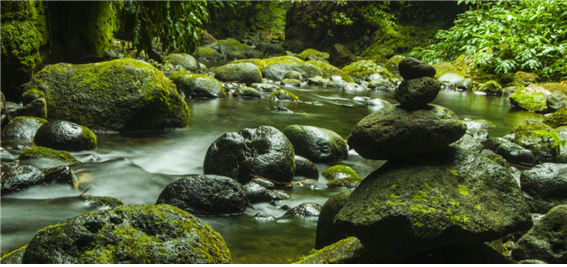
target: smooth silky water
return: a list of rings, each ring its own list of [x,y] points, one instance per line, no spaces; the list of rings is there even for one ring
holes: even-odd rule
[[[77,197],[87,188],[91,188],[85,193],[94,196],[111,196],[119,199],[126,204],[154,204],[161,191],[169,183],[187,174],[202,174],[203,161],[209,145],[224,133],[266,125],[282,130],[288,125],[295,124],[317,126],[333,130],[346,139],[356,123],[376,109],[352,98],[356,96],[379,97],[395,104],[392,93],[369,91],[352,91],[308,86],[299,88],[286,88],[303,100],[299,103],[270,101],[265,94],[262,99],[242,99],[229,97],[221,100],[187,100],[191,113],[189,127],[156,132],[144,132],[98,135],[98,149],[73,154],[80,159],[96,159],[96,161],[72,165],[72,169],[81,182],[79,190],[64,185],[36,186],[1,198],[1,251],[7,252],[26,244],[34,235],[37,230],[100,207],[85,203]],[[288,263],[308,253],[314,247],[317,218],[281,217],[285,212],[282,206],[294,207],[304,202],[313,202],[323,205],[328,198],[346,189],[340,188],[327,188],[325,179],[320,177],[318,181],[311,180],[286,190],[290,197],[273,205],[268,203],[255,204],[240,215],[199,217],[223,236],[231,252],[234,263]],[[499,137],[509,133],[511,129],[526,119],[542,120],[541,114],[511,110],[506,97],[485,96],[466,92],[442,90],[434,103],[450,108],[462,119],[486,119],[497,125],[489,131],[491,136]],[[385,162],[363,159],[351,151],[348,159],[338,163],[352,166],[363,178]],[[253,217],[258,212],[274,216],[276,220]],[[288,112],[273,110],[279,105],[294,112]],[[321,173],[330,165],[317,164]]]

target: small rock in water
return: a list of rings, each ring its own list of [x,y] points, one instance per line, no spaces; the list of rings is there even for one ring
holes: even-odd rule
[[[309,203],[304,203],[291,209],[286,212],[283,216],[319,216],[319,215],[321,211],[321,205],[315,203],[307,202]]]

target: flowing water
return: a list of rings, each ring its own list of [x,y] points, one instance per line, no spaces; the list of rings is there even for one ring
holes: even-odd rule
[[[73,154],[86,162],[70,166],[80,180],[92,188],[86,193],[95,196],[111,196],[119,199],[126,204],[154,204],[162,189],[169,183],[184,175],[202,173],[202,166],[206,151],[211,143],[224,133],[266,125],[282,130],[290,124],[310,125],[331,129],[346,138],[358,121],[376,109],[352,98],[356,96],[377,97],[396,103],[391,93],[368,91],[348,91],[310,86],[298,88],[285,88],[298,96],[303,102],[287,103],[269,101],[265,96],[261,99],[241,99],[229,97],[221,100],[187,100],[191,113],[191,120],[188,127],[157,132],[142,132],[123,134],[98,134],[98,149]],[[314,247],[317,218],[295,218],[281,217],[286,211],[280,208],[285,205],[293,207],[305,202],[313,202],[323,205],[328,198],[346,189],[336,188],[327,188],[325,179],[321,177],[318,181],[309,181],[286,191],[291,197],[273,205],[266,203],[256,204],[241,215],[206,217],[200,217],[223,236],[231,252],[234,263],[288,263],[309,252]],[[39,229],[89,211],[99,209],[96,205],[86,204],[77,197],[83,191],[62,185],[49,186],[36,186],[1,198],[1,251],[6,252],[26,244]],[[487,119],[496,125],[489,131],[491,136],[503,136],[525,119],[542,120],[541,115],[527,112],[510,110],[507,98],[478,95],[468,92],[442,90],[434,103],[445,106],[452,110],[462,119]],[[384,162],[363,159],[351,152],[348,159],[338,163],[351,165],[363,178]],[[261,219],[253,216],[260,211],[272,215],[277,219]],[[284,112],[273,109],[279,105],[294,112]],[[325,170],[330,165],[318,164],[319,172]]]

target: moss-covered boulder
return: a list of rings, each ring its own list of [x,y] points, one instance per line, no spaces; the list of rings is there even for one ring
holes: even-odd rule
[[[299,58],[300,57],[305,60],[328,60],[330,56],[329,53],[323,52],[314,49],[308,48],[310,49],[306,49],[299,54]]]
[[[26,145],[30,142],[33,141],[37,131],[43,124],[47,123],[47,120],[35,117],[20,116],[22,117],[17,117],[10,121],[2,130],[2,146],[10,148],[11,147],[16,147],[20,145]]]
[[[262,74],[257,66],[253,64],[249,63],[232,63],[212,69],[215,74],[215,78],[221,81],[232,82],[238,82],[245,83],[249,85],[253,83],[262,83]]]
[[[360,242],[360,240],[355,237],[347,237],[344,239],[340,240],[335,243],[331,244],[316,251],[314,251],[298,260],[293,264],[361,264],[368,263],[366,264],[374,263],[372,260],[371,254]]]
[[[261,98],[261,93],[257,89],[250,87],[245,86],[237,88],[233,93],[232,96],[242,98]]]
[[[184,72],[179,72],[174,74],[169,77],[186,98],[212,99],[217,98],[222,98],[226,97],[225,91],[221,83],[216,79],[207,75],[195,74]]]
[[[289,101],[294,102],[299,101],[299,98],[294,94],[288,91],[283,89],[280,89],[272,93],[268,96],[269,99],[277,101]]]
[[[515,143],[531,151],[535,157],[537,162],[552,162],[557,155],[557,150],[553,145],[554,139],[549,136],[536,133],[535,131],[543,131],[552,132],[555,130],[543,122],[530,120],[526,120],[513,129],[514,133],[514,143]]]
[[[183,68],[187,70],[196,71],[200,69],[199,62],[192,56],[188,54],[184,53],[174,53],[167,55],[163,60],[163,61],[173,65],[179,65],[183,67]]]
[[[385,107],[369,115],[358,122],[348,140],[348,145],[363,157],[371,159],[386,160],[396,158],[403,158],[418,155],[427,154],[446,147],[450,144],[460,139],[466,133],[466,125],[450,110],[440,106],[429,104],[425,108],[411,111],[406,110],[399,105]]]
[[[561,126],[567,126],[567,107],[565,107],[558,110],[549,116],[544,118],[543,123],[544,123],[554,128],[557,128]]]
[[[295,161],[296,167],[294,176],[301,176],[312,179],[318,179],[319,177],[319,171],[317,167],[313,162],[306,158],[298,155],[296,153],[295,157]]]
[[[231,257],[222,236],[201,220],[187,212],[169,205],[127,205],[105,210],[86,213],[58,224],[41,229],[29,243],[21,263],[28,264],[160,264],[208,264],[231,263]]]
[[[354,82],[354,79],[349,75],[339,68],[327,63],[320,61],[312,60],[306,61],[306,65],[312,65],[317,67],[321,69],[325,73],[327,77],[331,76],[336,75],[340,76],[345,82]]]
[[[348,166],[344,165],[335,165],[328,168],[320,174],[324,177],[329,181],[332,181],[337,179],[350,178],[357,178],[359,177],[355,170]]]
[[[170,204],[194,214],[200,215],[237,214],[243,212],[250,204],[246,196],[245,191],[242,185],[232,178],[215,175],[196,175],[185,177],[168,184],[160,194],[156,204]]]
[[[493,80],[491,80],[481,85],[477,90],[478,91],[486,93],[487,95],[491,95],[502,96],[503,94],[503,89],[501,85],[497,82]]]
[[[513,82],[515,82],[526,85],[533,83],[539,82],[540,78],[541,79],[537,74],[533,73],[526,72],[522,71],[519,71],[514,74],[514,78]]]
[[[529,209],[524,201],[522,192],[508,169],[474,152],[456,147],[450,147],[436,153],[410,159],[391,160],[370,175],[352,192],[344,206],[334,218],[334,226],[340,231],[356,237],[383,262],[394,262],[422,252],[430,251],[447,246],[456,246],[491,241],[511,233],[528,229],[533,225]]]
[[[332,244],[349,236],[345,233],[336,229],[334,225],[334,218],[347,202],[348,198],[352,192],[351,190],[347,190],[337,194],[329,198],[322,207],[317,223],[315,243],[315,248],[320,249],[324,247]]]
[[[543,113],[547,111],[547,107],[546,98],[552,93],[540,86],[534,84],[530,84],[529,86],[522,88],[517,89],[515,93],[509,96],[510,103],[513,107],[522,109],[534,112],[538,112]]]
[[[274,57],[262,59],[250,59],[238,60],[231,62],[234,63],[250,63],[254,64],[258,66],[262,72],[264,72],[266,68],[272,65],[282,64],[295,65],[304,65],[305,61],[297,57],[293,56],[281,56],[277,57]]]
[[[3,254],[1,258],[0,259],[0,264],[21,264],[22,262],[22,258],[24,254],[27,247],[27,245],[25,245],[21,247],[7,253]]]
[[[215,62],[220,60],[222,59],[222,55],[216,50],[209,47],[199,46],[201,47],[198,47],[199,58],[202,60],[207,61],[211,61]]]
[[[367,78],[373,74],[379,74],[381,78],[393,78],[394,76],[390,71],[379,65],[370,60],[358,60],[343,67],[342,70],[343,71],[350,76],[356,79],[363,80],[367,80]],[[396,65],[396,72],[397,70],[397,63]]]
[[[567,108],[567,94],[564,93],[560,91],[553,91],[551,95],[547,97],[546,101],[549,113],[550,112],[554,112],[562,108]]]
[[[567,248],[564,241],[567,240],[567,205],[560,205],[550,210],[542,219],[538,221],[530,231],[518,240],[512,253],[512,258],[515,260],[535,259],[543,261],[550,264],[567,264]]]
[[[281,81],[281,82],[283,86],[286,86],[297,87],[301,86],[301,81],[297,79],[285,78]]]
[[[266,67],[263,73],[264,77],[272,80],[279,81],[285,79],[287,75],[291,72],[298,72],[302,77],[313,77],[323,75],[323,70],[316,66],[309,64],[273,64]]]
[[[74,157],[68,152],[63,150],[56,150],[45,147],[37,146],[39,147],[33,147],[24,149],[20,154],[18,158],[19,160],[36,159],[48,159],[70,163],[77,163],[81,162]]]
[[[84,150],[94,150],[97,146],[97,139],[95,134],[91,130],[84,126],[67,121],[55,120],[46,123],[39,128],[34,138],[35,145],[37,145],[59,150],[77,151]]]
[[[288,125],[283,131],[283,132],[293,145],[296,154],[304,157],[316,163],[333,163],[347,158],[348,150],[343,138],[336,133],[328,129],[318,127],[301,125]]]
[[[268,126],[261,126],[255,129],[244,129],[238,132],[230,132],[223,135],[213,142],[209,147],[205,156],[203,169],[205,174],[213,174],[230,177],[236,179],[242,184],[246,184],[248,181],[256,176],[280,182],[291,183],[295,171],[294,154],[293,146],[284,134],[275,128]]]
[[[544,214],[554,207],[559,205],[563,205],[567,204],[567,164],[551,163],[542,163],[529,170],[525,170],[521,175],[520,178],[522,189],[525,193],[526,201],[530,207],[532,213]]]
[[[47,102],[48,120],[65,120],[74,122],[94,130],[105,130],[118,131],[159,129],[175,127],[184,127],[188,124],[189,116],[189,111],[186,104],[177,92],[175,85],[156,68],[145,62],[131,59],[120,59],[100,63],[76,65],[61,63],[49,66],[35,75],[26,87],[23,95],[25,104],[43,96]]]
[[[229,38],[222,40],[218,40],[217,42],[220,48],[220,52],[226,55],[231,52],[234,51],[244,51],[250,49],[251,47],[247,45],[243,44],[237,40],[233,38]]]
[[[8,100],[19,102],[21,92],[18,92],[17,87],[28,80],[31,76],[33,71],[38,64],[42,63],[41,50],[49,41],[49,30],[46,18],[46,8],[43,2],[35,1],[1,1],[1,20],[2,24],[1,31],[1,58],[2,68],[1,73],[4,78],[2,81],[2,90]]]
[[[395,55],[388,59],[384,65],[384,66],[388,71],[393,72],[397,72],[398,70],[398,65],[402,59],[406,58],[402,55]]]

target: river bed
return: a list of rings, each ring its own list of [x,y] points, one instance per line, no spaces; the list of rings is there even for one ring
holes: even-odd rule
[[[357,96],[376,97],[395,103],[392,93],[372,91],[347,91],[338,89],[307,86],[299,88],[285,88],[298,96],[302,102],[277,102],[268,100],[266,95],[261,99],[242,99],[230,97],[225,99],[209,100],[187,99],[192,116],[187,128],[153,132],[98,134],[98,149],[71,154],[84,161],[96,161],[71,165],[72,169],[80,180],[91,187],[87,194],[95,196],[112,196],[128,204],[154,204],[161,190],[169,183],[187,174],[201,174],[204,157],[210,144],[224,133],[239,131],[244,128],[255,128],[262,125],[269,125],[281,130],[292,124],[311,125],[333,130],[346,139],[358,121],[377,109],[353,98]],[[327,188],[325,179],[321,177],[318,181],[309,181],[285,191],[291,197],[273,205],[268,203],[254,204],[254,209],[249,209],[241,215],[206,217],[200,217],[223,236],[231,252],[234,263],[288,263],[308,253],[314,247],[317,218],[280,218],[286,211],[280,208],[285,205],[293,207],[306,202],[313,202],[323,205],[328,198],[346,189],[338,188]],[[85,203],[76,197],[83,192],[64,185],[36,186],[14,194],[1,197],[1,251],[7,252],[26,244],[38,230],[44,227],[100,207]],[[506,97],[487,96],[466,92],[442,90],[434,103],[451,109],[462,119],[487,119],[496,126],[489,130],[490,136],[498,137],[507,134],[517,125],[527,119],[542,120],[542,115],[528,112],[511,110]],[[363,178],[385,162],[364,159],[351,152],[348,159],[338,163],[352,166]],[[259,212],[270,214],[278,219],[261,219],[253,216]],[[319,172],[324,171],[330,165],[318,164]],[[292,111],[288,112],[275,110],[280,105]],[[15,156],[18,151],[11,151]]]

